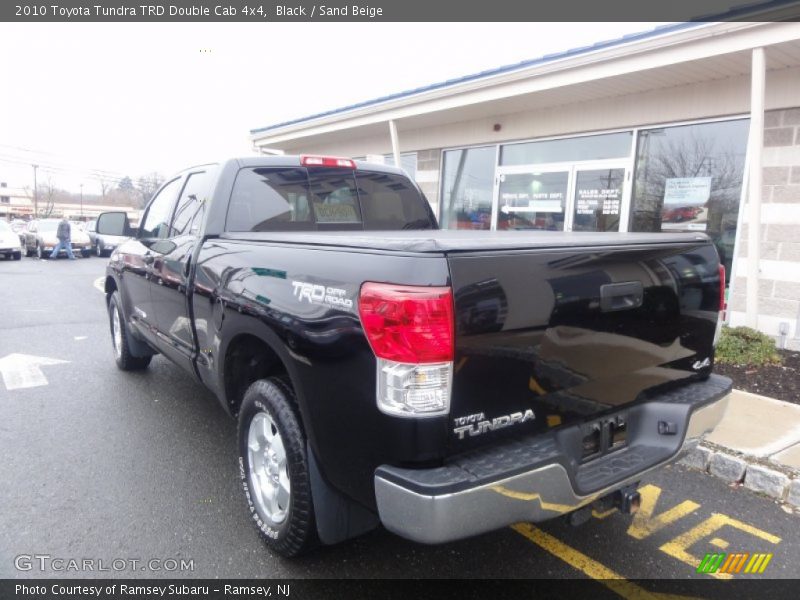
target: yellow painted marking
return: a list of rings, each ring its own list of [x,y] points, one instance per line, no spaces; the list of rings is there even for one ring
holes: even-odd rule
[[[529,389],[535,393],[539,395],[546,395],[547,393],[532,376],[529,379]]]
[[[714,538],[709,541],[710,544],[715,546],[723,550],[728,548],[730,543],[725,540],[718,538]]]
[[[753,554],[750,560],[744,570],[744,573],[748,573],[755,572],[760,564],[764,557],[764,554],[755,553],[757,554]]]
[[[608,510],[601,513],[593,509],[592,514],[594,518],[599,519],[604,519],[618,511],[617,508],[612,508]]]
[[[655,507],[662,490],[655,485],[649,484],[639,489],[641,500],[640,507],[626,533],[636,539],[644,539],[679,519],[695,511],[701,506],[693,501],[687,500],[664,512],[654,517]]]
[[[686,598],[684,597],[650,592],[627,580],[621,575],[549,534],[528,523],[519,523],[511,527],[512,529],[554,556],[560,559],[589,577],[596,580],[626,600],[653,600]]]
[[[562,420],[560,415],[547,415],[546,420],[547,418],[547,423],[548,427],[555,427],[560,425],[562,421]]]
[[[104,288],[105,281],[105,277],[99,277],[93,282],[93,286],[101,292],[101,293],[105,293],[105,286]]]
[[[529,493],[512,490],[500,485],[490,488],[494,491],[504,496],[519,500],[528,501],[538,501],[542,509],[562,514],[574,510],[576,506],[548,502],[542,499],[539,493]]]
[[[722,514],[714,513],[710,517],[689,530],[662,545],[659,549],[667,554],[697,569],[701,559],[689,553],[688,549],[702,539],[707,537],[726,526],[733,527],[774,544],[779,544],[781,538],[752,526]],[[723,579],[730,579],[730,574],[718,572],[711,575]]]
[[[768,553],[765,558],[763,562],[760,566],[758,573],[763,573],[771,560],[773,556],[773,554],[772,553]]]

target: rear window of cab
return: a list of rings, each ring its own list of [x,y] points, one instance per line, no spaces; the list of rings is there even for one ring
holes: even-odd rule
[[[232,232],[269,231],[313,231],[433,229],[436,225],[427,202],[410,180],[400,175],[358,169],[287,167],[260,167],[240,169],[234,184],[228,208],[225,231]]]

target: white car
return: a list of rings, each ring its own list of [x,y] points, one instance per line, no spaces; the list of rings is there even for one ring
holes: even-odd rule
[[[105,234],[98,234],[96,231],[96,219],[85,223],[84,229],[91,241],[94,251],[97,256],[109,256],[116,247],[127,241],[131,237],[123,236],[117,236]]]
[[[22,249],[19,236],[14,232],[9,224],[4,220],[0,222],[0,254],[7,258],[13,257],[14,260],[20,260],[22,255]]]

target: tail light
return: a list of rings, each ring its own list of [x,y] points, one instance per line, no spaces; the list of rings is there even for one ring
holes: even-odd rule
[[[359,299],[359,312],[364,332],[377,359],[377,401],[379,409],[388,414],[409,417],[438,416],[449,412],[454,350],[454,326],[452,290],[448,287],[421,287],[367,282],[362,286]]]
[[[322,167],[345,168],[355,170],[356,166],[354,161],[350,159],[334,157],[312,156],[302,156],[300,160],[302,166],[311,167]]]

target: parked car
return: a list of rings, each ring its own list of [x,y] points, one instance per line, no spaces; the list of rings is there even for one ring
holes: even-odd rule
[[[114,358],[120,370],[145,369],[159,352],[210,388],[228,413],[238,419],[238,472],[251,518],[270,549],[285,556],[295,556],[317,543],[337,543],[379,526],[420,543],[442,543],[492,531],[519,521],[544,521],[577,511],[574,522],[587,519],[593,508],[633,513],[639,508],[638,484],[650,471],[676,461],[722,420],[732,381],[712,374],[724,287],[716,250],[706,234],[440,231],[430,206],[415,183],[399,168],[331,157],[274,156],[239,159],[189,169],[169,179],[152,198],[135,232],[122,212],[103,213],[97,220],[99,234],[134,235],[111,255],[104,280]]]
[[[38,219],[30,222],[24,231],[24,248],[27,257],[35,254],[40,258],[48,258],[52,250],[58,242],[57,235],[57,229],[61,219]],[[71,244],[73,253],[79,253],[84,257],[89,257],[91,253],[91,243],[87,234],[83,232],[78,228],[73,226],[71,230]],[[66,250],[61,251],[66,255]]]
[[[90,220],[84,226],[84,230],[90,238],[92,248],[97,256],[109,256],[114,250],[117,247],[129,239],[129,237],[98,234],[96,230],[96,220]]]
[[[20,260],[22,253],[22,247],[18,236],[13,230],[10,224],[4,220],[0,220],[0,255],[2,255],[6,258],[12,258],[15,260]]]

